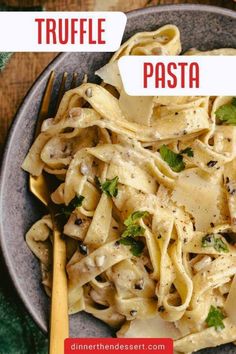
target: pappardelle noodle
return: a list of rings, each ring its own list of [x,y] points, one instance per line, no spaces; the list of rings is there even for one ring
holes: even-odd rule
[[[175,353],[191,353],[203,348],[216,346],[236,340],[236,309],[235,305],[236,285],[236,154],[236,99],[231,97],[131,97],[124,92],[116,60],[125,55],[179,55],[181,51],[180,33],[175,25],[166,25],[153,32],[137,33],[121,46],[108,63],[96,73],[104,80],[101,85],[85,82],[78,87],[65,93],[55,117],[44,121],[40,133],[33,144],[23,164],[23,169],[38,177],[43,171],[56,177],[59,183],[51,198],[60,208],[59,217],[64,225],[63,231],[67,245],[67,267],[69,295],[69,314],[84,310],[118,330],[117,335],[121,337],[173,337]],[[52,222],[50,216],[46,215],[32,226],[26,235],[26,242],[40,261],[42,273],[42,282],[49,296],[51,287],[52,241]],[[192,48],[185,55],[236,55],[236,49],[227,48],[204,52]]]

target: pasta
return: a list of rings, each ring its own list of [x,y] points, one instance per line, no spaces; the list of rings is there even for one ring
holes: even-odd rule
[[[53,175],[58,182],[51,196],[59,211],[56,216],[63,222],[63,230],[67,245],[67,266],[69,297],[69,314],[84,310],[118,330],[117,335],[121,337],[173,337],[176,353],[191,353],[200,349],[236,341],[236,317],[233,300],[235,293],[236,257],[235,239],[236,225],[236,128],[231,122],[236,116],[229,118],[225,112],[230,106],[235,115],[235,99],[230,97],[131,97],[125,93],[119,73],[117,61],[122,55],[179,55],[181,51],[180,33],[175,25],[166,25],[153,32],[138,33],[125,42],[106,65],[96,72],[104,82],[100,85],[84,82],[78,87],[65,93],[55,117],[44,121],[41,132],[33,144],[22,166],[24,170],[35,176],[46,173]],[[26,242],[41,262],[43,283],[49,295],[51,286],[52,242],[52,221],[48,214],[35,223],[27,233]],[[212,55],[236,55],[236,49],[229,48],[205,52],[190,50],[185,54]]]

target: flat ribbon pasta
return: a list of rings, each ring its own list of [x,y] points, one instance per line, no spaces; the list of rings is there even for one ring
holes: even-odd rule
[[[234,306],[236,275],[236,128],[221,118],[218,110],[235,104],[233,97],[192,96],[178,97],[132,97],[125,93],[118,67],[118,59],[125,55],[179,55],[181,51],[180,31],[173,25],[166,25],[154,31],[137,33],[124,43],[105,66],[95,72],[103,81],[100,85],[84,81],[81,85],[65,93],[54,118],[49,118],[43,122],[40,133],[30,149],[22,165],[23,169],[35,177],[46,173],[56,182],[50,197],[57,210],[55,217],[59,223],[67,246],[67,262],[69,314],[85,311],[116,329],[118,337],[173,337],[175,354],[188,354],[203,348],[212,347],[236,340],[236,322]],[[51,294],[52,238],[53,222],[48,214],[35,223],[26,234],[26,241],[31,250],[40,261],[43,284],[47,293]],[[194,49],[187,51],[186,55],[236,55],[236,49],[225,48],[204,52]]]

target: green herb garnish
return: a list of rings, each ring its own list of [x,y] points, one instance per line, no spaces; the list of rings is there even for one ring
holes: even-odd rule
[[[202,238],[201,246],[204,248],[209,247],[213,247],[217,252],[221,252],[228,253],[229,251],[227,244],[223,241],[221,237],[217,236],[214,234],[208,234]]]
[[[61,208],[61,213],[67,216],[70,216],[71,214],[74,210],[76,208],[81,206],[84,199],[84,196],[80,195],[78,195],[74,197],[69,204],[70,205]]]
[[[102,184],[98,178],[96,179],[98,184],[99,184],[101,190],[109,196],[112,197],[116,197],[118,193],[118,176],[117,176],[112,179],[105,179],[107,180],[103,183]]]
[[[122,238],[131,237],[143,236],[144,234],[145,229],[142,226],[138,225],[129,225],[122,234],[121,236]]]
[[[132,237],[125,237],[120,240],[120,243],[127,246],[131,246],[130,249],[131,253],[135,256],[140,256],[143,250],[144,246],[145,246],[143,242],[139,240],[136,240]]]
[[[59,206],[58,211],[59,212],[55,214],[55,218],[58,225],[62,230],[64,226],[67,223],[70,216],[75,209],[76,208],[81,206],[84,199],[84,196],[80,195],[76,195],[71,201],[68,206],[62,205],[64,206]]]
[[[140,219],[149,215],[150,214],[146,211],[136,211],[130,215],[129,216],[124,222],[124,225],[128,226],[132,224],[133,224]]]
[[[126,227],[125,231],[122,233],[121,237],[130,237],[143,236],[144,234],[145,229],[141,226],[136,223],[140,220],[140,219],[149,215],[150,214],[146,211],[136,211],[129,215],[129,216],[124,222],[124,224]]]
[[[185,149],[180,151],[180,154],[185,154],[189,157],[193,157],[194,155],[193,151],[191,147],[189,147],[185,148]]]
[[[236,97],[234,97],[230,103],[223,105],[217,109],[215,113],[217,118],[223,122],[227,124],[236,125]]]
[[[159,151],[162,158],[171,168],[174,172],[179,172],[185,169],[185,164],[183,161],[183,156],[180,154],[178,154],[169,149],[166,145],[162,145]]]
[[[218,307],[211,306],[207,317],[205,321],[207,323],[208,327],[214,327],[217,331],[221,330],[225,328],[225,326],[223,322],[224,316],[220,309],[216,308]]]
[[[123,233],[122,233],[120,242],[125,245],[130,246],[131,246],[130,250],[133,255],[136,256],[140,256],[141,253],[144,247],[144,243],[140,240],[136,240],[135,237],[143,236],[145,231],[143,227],[138,224],[138,221],[142,218],[147,216],[150,214],[146,211],[136,211],[130,215],[129,216],[124,222],[124,224],[126,228]]]

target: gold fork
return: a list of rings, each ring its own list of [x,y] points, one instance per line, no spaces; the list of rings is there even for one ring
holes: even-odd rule
[[[52,217],[53,223],[53,269],[52,292],[51,305],[50,328],[50,337],[49,354],[64,354],[64,339],[69,337],[68,301],[66,268],[66,245],[54,220],[54,209],[50,197],[50,189],[45,174],[41,174],[38,178],[30,175],[29,182],[30,191],[47,207]],[[36,137],[39,133],[43,120],[49,117],[49,109],[55,73],[52,71],[49,78],[44,94],[36,126]],[[61,82],[57,99],[56,107],[57,109],[65,90],[65,85],[67,77],[67,73],[63,73]],[[71,84],[71,88],[76,87],[77,73],[74,73]]]

